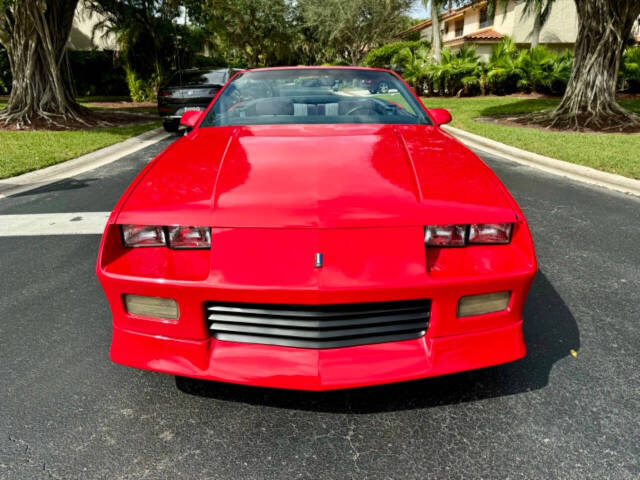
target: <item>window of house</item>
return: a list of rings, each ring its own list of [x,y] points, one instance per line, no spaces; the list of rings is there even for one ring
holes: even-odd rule
[[[464,20],[459,20],[455,22],[455,35],[456,37],[460,37],[463,35],[464,27]]]
[[[481,29],[489,27],[493,25],[494,21],[493,16],[489,16],[488,9],[486,6],[480,9],[479,16],[480,17],[479,24],[479,28]]]
[[[446,22],[444,24],[444,33],[447,34],[448,34],[449,30],[449,24],[450,23]]]

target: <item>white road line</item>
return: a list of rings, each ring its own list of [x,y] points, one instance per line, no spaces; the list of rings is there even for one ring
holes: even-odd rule
[[[0,237],[21,236],[58,235],[102,234],[110,212],[75,212],[70,213],[25,214],[19,215],[0,215]]]

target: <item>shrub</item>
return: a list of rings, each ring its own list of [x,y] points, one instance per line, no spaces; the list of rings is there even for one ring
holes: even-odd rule
[[[9,60],[5,49],[0,45],[0,94],[8,94],[11,88],[12,78],[10,69]]]
[[[430,85],[430,89],[436,89],[440,95],[469,95],[483,89],[484,83],[484,71],[477,55],[474,47],[467,47],[463,46],[457,52],[453,53],[447,48],[442,49],[441,63],[432,63],[428,65],[426,75]]]
[[[550,51],[543,45],[539,45],[530,50],[522,51],[519,56],[518,60],[521,76],[518,86],[522,89],[541,93],[562,94],[566,88],[570,77],[573,60],[573,56],[568,52],[560,54]]]
[[[121,67],[114,65],[114,56],[112,51],[77,51],[67,50],[74,90],[77,95],[84,96],[96,95],[117,96],[128,95],[128,88],[125,73]],[[0,94],[8,94],[11,88],[12,76],[6,50],[0,46]]]
[[[132,101],[138,102],[154,100],[156,97],[156,92],[159,85],[159,79],[157,75],[153,75],[148,79],[144,79],[131,69],[125,68],[126,72],[126,77],[130,94]]]
[[[506,94],[513,93],[519,89],[523,74],[521,67],[521,55],[526,52],[519,50],[511,38],[505,37],[502,41],[494,46],[487,65],[487,75],[486,75],[488,87],[492,92],[499,94]]]
[[[631,92],[640,92],[640,46],[629,48],[625,51],[620,71],[622,79],[622,88]]]
[[[414,87],[418,94],[422,94],[425,89],[427,67],[429,63],[429,48],[425,45],[421,45],[413,49],[405,47],[398,51],[391,59],[391,64],[395,66],[395,69],[401,71],[405,80]]]
[[[120,66],[114,65],[114,55],[112,51],[68,51],[69,58],[74,86],[76,94],[82,96],[90,96],[94,95],[107,96],[120,96],[129,94],[126,76],[124,69]]]
[[[510,38],[506,37],[503,41],[493,47],[491,56],[487,65],[487,80],[488,88],[495,94],[507,94],[519,91],[532,91],[541,93],[562,94],[565,90],[571,74],[573,55],[569,52],[558,53],[551,51],[544,45],[539,45],[530,50],[520,50]]]
[[[226,66],[226,62],[222,56],[216,55],[211,57],[203,56],[205,55],[195,54],[190,64],[188,64],[187,68],[221,68]]]
[[[416,41],[405,41],[390,43],[377,48],[372,49],[367,55],[363,63],[366,67],[387,68],[397,69],[393,64],[393,58],[401,52],[406,49],[413,52],[419,49],[430,50],[430,42],[421,40]]]

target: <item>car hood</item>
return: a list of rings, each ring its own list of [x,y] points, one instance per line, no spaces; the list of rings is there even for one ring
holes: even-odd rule
[[[175,142],[144,171],[122,200],[117,223],[205,225],[220,227],[305,228],[380,227],[451,223],[514,221],[517,207],[498,179],[482,161],[442,130],[434,126],[382,125],[272,125],[258,126],[199,128]]]

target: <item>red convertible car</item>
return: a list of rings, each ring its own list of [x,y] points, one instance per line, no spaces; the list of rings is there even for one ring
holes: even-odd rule
[[[452,119],[446,110],[427,110],[403,79],[387,70],[344,67],[289,67],[243,71],[230,80],[204,112],[186,112],[181,121],[190,130],[153,160],[138,176],[115,206],[104,232],[96,269],[113,313],[112,361],[120,364],[188,377],[261,386],[311,390],[326,390],[395,382],[485,367],[519,359],[525,355],[522,327],[523,303],[538,267],[528,225],[518,205],[492,171],[475,155],[438,126]],[[389,87],[384,94],[372,93],[361,85],[384,82]]]

